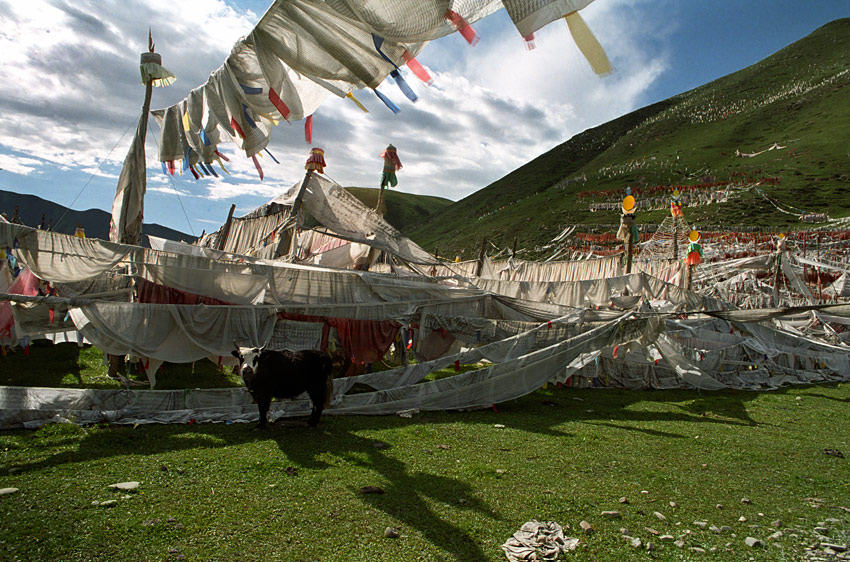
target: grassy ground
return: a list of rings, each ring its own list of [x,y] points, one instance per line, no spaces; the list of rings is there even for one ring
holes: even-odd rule
[[[576,553],[563,557],[578,560],[801,560],[805,547],[818,542],[813,527],[825,522],[830,543],[850,542],[850,460],[823,453],[826,448],[850,453],[850,436],[845,427],[850,411],[850,384],[793,388],[769,393],[547,389],[497,407],[499,412],[422,413],[412,417],[325,417],[314,431],[297,422],[276,423],[267,431],[256,432],[250,424],[125,427],[54,425],[35,431],[0,431],[0,488],[13,487],[20,491],[0,497],[0,560],[109,560],[496,561],[506,559],[499,546],[527,520],[557,521],[582,541]],[[141,481],[139,491],[125,495],[107,487],[121,481]],[[652,534],[648,528],[684,540],[683,549]],[[636,550],[621,538],[621,527],[645,545]],[[693,525],[696,520],[728,529],[718,533]],[[751,548],[744,544],[748,535],[763,540],[766,546]],[[603,510],[621,511],[621,520],[603,519]],[[384,538],[386,527],[399,527],[400,538]],[[384,494],[362,494],[363,486],[380,486]],[[585,535],[578,526],[585,519],[596,531]],[[113,507],[92,504],[117,499]],[[767,540],[778,527],[782,537]]]

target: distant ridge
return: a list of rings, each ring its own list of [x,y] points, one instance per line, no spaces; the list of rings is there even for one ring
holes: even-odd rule
[[[37,227],[41,223],[43,214],[48,225],[52,219],[54,231],[66,234],[73,234],[78,224],[84,228],[87,237],[97,238],[108,240],[111,215],[105,211],[97,209],[91,209],[84,211],[71,210],[59,204],[48,201],[36,196],[0,190],[0,212],[6,215],[10,221],[17,206],[20,219],[25,226]],[[194,241],[196,237],[156,224],[150,224],[144,223],[142,229],[143,235],[149,235],[172,240]],[[149,247],[147,236],[143,236],[142,243],[144,247]]]
[[[599,228],[613,232],[619,220],[619,205],[628,186],[637,192],[639,224],[658,224],[669,212],[669,197],[674,188],[704,195],[718,185],[733,185],[722,199],[704,197],[698,204],[686,206],[685,215],[689,223],[733,227],[788,229],[824,224],[826,214],[832,219],[850,217],[850,19],[844,18],[828,24],[756,64],[702,86],[635,111],[577,135],[489,185],[450,206],[409,235],[424,248],[439,247],[442,254],[477,258],[483,236],[501,249],[512,247],[515,236],[521,257],[536,258],[551,254],[546,245],[563,229],[574,224],[585,230]]]

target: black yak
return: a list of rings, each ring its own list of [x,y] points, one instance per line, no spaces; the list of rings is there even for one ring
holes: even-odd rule
[[[238,370],[246,387],[250,392],[259,409],[259,420],[257,428],[266,428],[267,416],[272,398],[293,398],[305,392],[309,395],[313,408],[307,425],[314,428],[318,423],[323,409],[329,406],[333,385],[330,357],[319,351],[276,351],[254,348],[238,348],[231,353],[239,360]]]

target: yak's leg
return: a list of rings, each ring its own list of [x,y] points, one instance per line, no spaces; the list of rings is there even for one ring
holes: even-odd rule
[[[259,419],[257,427],[258,429],[262,429],[266,427],[267,423],[267,417],[270,406],[271,400],[271,395],[264,395],[256,398],[259,410]]]
[[[322,384],[317,388],[312,388],[307,391],[312,403],[312,408],[310,417],[308,421],[308,426],[313,427],[317,426],[324,407],[326,382],[323,377]]]

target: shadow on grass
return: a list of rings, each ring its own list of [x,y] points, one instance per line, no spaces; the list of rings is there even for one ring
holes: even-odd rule
[[[499,516],[474,495],[472,487],[466,483],[450,477],[420,472],[411,473],[405,463],[387,454],[391,448],[390,444],[359,436],[350,431],[343,431],[341,435],[338,430],[345,420],[339,417],[332,431],[326,434],[326,439],[308,439],[301,447],[291,448],[291,439],[275,437],[283,453],[294,462],[309,468],[322,468],[328,465],[317,457],[328,452],[348,463],[374,472],[376,481],[390,483],[383,486],[383,494],[363,493],[360,489],[351,488],[352,495],[364,503],[385,513],[395,520],[402,522],[402,533],[405,527],[415,529],[432,544],[450,553],[458,560],[483,560],[487,558],[474,536],[437,514],[427,503],[427,499],[451,505],[455,509],[465,509],[479,513],[494,521],[500,521]],[[380,420],[372,418],[368,424],[380,429]],[[393,425],[407,425],[396,418]],[[361,424],[357,431],[366,429]]]

